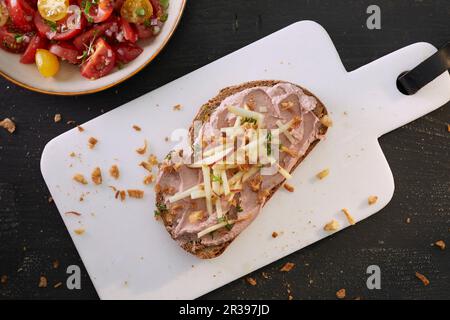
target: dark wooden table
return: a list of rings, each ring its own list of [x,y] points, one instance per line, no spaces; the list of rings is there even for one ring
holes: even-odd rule
[[[66,279],[65,269],[69,265],[82,263],[54,205],[48,202],[49,193],[40,174],[39,161],[44,145],[51,139],[71,128],[65,121],[72,120],[81,123],[91,119],[298,20],[309,19],[318,21],[328,30],[348,70],[354,69],[399,48],[418,41],[427,41],[439,47],[450,39],[450,3],[446,0],[379,0],[375,3],[381,7],[382,29],[370,31],[366,27],[366,9],[371,1],[227,0],[190,0],[181,23],[172,40],[154,62],[133,78],[114,88],[92,95],[76,97],[56,97],[30,92],[0,78],[0,118],[14,117],[18,130],[12,135],[0,129],[0,274],[8,277],[6,284],[0,284],[0,298],[32,298],[97,299],[97,294],[86,272],[82,267],[82,290],[67,290],[64,285],[58,288],[52,286]],[[334,299],[337,289],[346,288],[348,298],[359,297],[366,299],[450,299],[450,268],[449,249],[442,251],[430,244],[442,239],[450,244],[450,133],[446,130],[450,119],[449,103],[440,109],[381,138],[380,142],[395,177],[396,191],[389,205],[371,218],[255,272],[251,276],[257,280],[257,286],[251,286],[242,278],[203,297],[207,299],[287,299],[289,287],[295,299]],[[381,290],[368,290],[366,286],[366,267],[373,264],[381,267]],[[297,264],[290,273],[282,273],[277,270],[287,261]],[[426,287],[415,276],[416,270],[429,277],[430,285]],[[48,288],[37,288],[41,274],[48,278]],[[56,113],[62,114],[64,121],[55,124],[53,118]],[[54,260],[61,262],[58,269],[51,267]],[[263,270],[271,276],[269,280],[261,276]]]

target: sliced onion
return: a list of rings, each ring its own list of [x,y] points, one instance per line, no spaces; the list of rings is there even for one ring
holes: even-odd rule
[[[158,25],[158,19],[156,18],[154,18],[150,20],[150,24],[151,26],[155,26]]]
[[[68,18],[66,22],[66,24],[69,30],[81,29],[81,9],[76,5],[69,5],[67,13],[71,14]]]

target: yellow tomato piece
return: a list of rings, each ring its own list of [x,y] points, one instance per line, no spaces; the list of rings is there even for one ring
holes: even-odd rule
[[[47,50],[43,49],[37,49],[35,57],[35,61],[39,72],[45,77],[53,77],[59,70],[59,61],[57,57],[53,54]]]
[[[40,14],[44,19],[55,22],[60,20],[64,18],[67,14],[68,9],[69,5],[69,0],[38,0],[37,6]]]
[[[134,23],[143,23],[151,17],[153,13],[153,8],[149,0],[126,0],[122,6],[120,12],[122,17],[129,22]]]

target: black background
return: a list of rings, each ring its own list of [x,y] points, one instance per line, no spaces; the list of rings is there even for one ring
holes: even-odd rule
[[[223,0],[189,0],[179,27],[163,52],[143,71],[119,86],[93,95],[74,97],[57,97],[30,92],[0,78],[0,118],[14,117],[18,130],[12,135],[0,129],[0,275],[8,275],[7,285],[0,285],[0,298],[69,298],[97,299],[97,294],[83,268],[82,290],[68,290],[63,286],[56,289],[52,285],[66,279],[65,268],[72,264],[83,265],[54,205],[48,203],[48,192],[39,170],[40,155],[46,142],[70,128],[65,121],[70,120],[82,123],[95,117],[294,22],[305,19],[318,21],[330,34],[347,69],[351,70],[411,43],[425,40],[439,47],[450,39],[450,5],[448,1],[377,0],[375,4],[381,6],[382,30],[368,30],[365,25],[369,1]],[[438,110],[381,138],[380,142],[395,177],[396,191],[390,204],[380,212],[350,228],[291,255],[252,274],[258,283],[254,288],[241,279],[202,297],[206,299],[258,299],[262,298],[287,299],[289,286],[295,299],[334,299],[337,289],[346,288],[348,298],[359,297],[366,299],[450,299],[450,261],[447,250],[441,251],[430,245],[441,238],[449,243],[450,209],[450,134],[446,129],[450,120],[449,103]],[[372,264],[380,265],[382,272],[382,289],[369,291],[366,287],[366,267]],[[432,283],[426,288],[414,275],[417,270],[427,276]],[[297,264],[290,273],[280,273],[278,269],[287,261]],[[40,274],[49,278],[49,288],[37,288]],[[53,123],[54,113],[62,113],[64,122]],[[57,270],[51,267],[55,258],[62,264]],[[263,270],[272,278],[267,280],[260,275]],[[404,222],[409,216],[411,224]]]

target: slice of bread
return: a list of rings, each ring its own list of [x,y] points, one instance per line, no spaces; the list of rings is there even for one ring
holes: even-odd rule
[[[261,80],[259,81],[253,81],[234,86],[228,87],[221,90],[218,95],[211,99],[201,107],[193,121],[200,121],[203,123],[207,121],[213,112],[221,103],[224,99],[243,90],[255,87],[272,87],[279,83],[287,81],[267,80]],[[186,242],[181,245],[183,249],[203,259],[208,259],[216,257],[223,253],[228,246],[235,238],[219,245],[211,246],[207,246],[193,242]],[[327,110],[321,101],[310,92],[302,87],[298,86],[306,94],[314,97],[317,101],[316,107],[313,111],[316,116],[321,120],[327,114]],[[319,137],[316,140],[312,142],[304,155],[299,159],[290,172],[291,174],[295,169],[316,145],[319,141]],[[167,229],[171,229],[173,222],[163,213],[161,217],[164,224]],[[270,194],[266,199],[265,203],[267,203],[276,191],[281,187],[284,182],[283,182],[274,187],[270,190]],[[159,190],[156,195],[156,204],[164,204],[163,195]],[[327,127],[321,122],[319,133],[322,136],[326,135]],[[192,125],[189,131],[192,142],[194,140],[193,133],[193,128]]]

